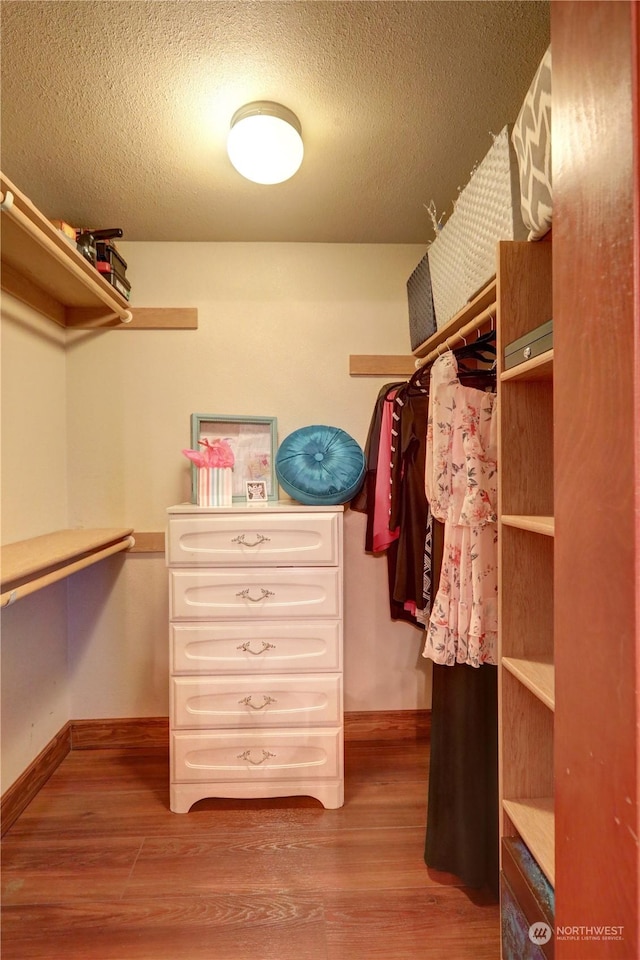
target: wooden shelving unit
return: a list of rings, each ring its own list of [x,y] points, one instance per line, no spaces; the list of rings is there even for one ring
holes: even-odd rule
[[[1,560],[0,606],[4,606],[39,589],[43,588],[80,570],[120,551],[131,549],[134,545],[131,528],[98,528],[82,530],[62,530],[33,538],[15,542],[2,547]]]
[[[108,327],[116,329],[197,329],[197,310],[193,308],[133,308],[21,192],[7,177],[0,173],[1,233],[1,288],[60,326],[81,329]]]
[[[553,503],[553,350],[508,370],[503,369],[504,348],[552,317],[551,242],[521,243],[499,243],[497,299],[498,317],[499,471],[499,693],[501,836],[520,836],[552,885],[554,881],[554,811],[553,742],[555,697],[553,631],[554,516]]]

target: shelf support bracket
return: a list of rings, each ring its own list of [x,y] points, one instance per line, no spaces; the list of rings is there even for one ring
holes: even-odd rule
[[[14,196],[12,192],[8,190],[4,196],[3,195],[2,200],[0,203],[0,211],[6,212],[10,210],[13,206]]]

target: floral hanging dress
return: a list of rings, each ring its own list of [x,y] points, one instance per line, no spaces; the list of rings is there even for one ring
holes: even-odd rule
[[[440,582],[427,627],[423,656],[445,665],[464,663],[475,667],[497,663],[497,415],[496,394],[464,385],[459,381],[457,360],[451,351],[435,359],[431,372],[425,470],[425,490],[434,516],[445,523],[444,549]]]

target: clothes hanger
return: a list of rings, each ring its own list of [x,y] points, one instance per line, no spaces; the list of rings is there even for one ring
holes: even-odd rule
[[[458,359],[471,358],[485,360],[490,357],[495,357],[496,352],[495,339],[495,331],[490,331],[469,344],[465,341],[464,345],[453,350],[454,354]]]

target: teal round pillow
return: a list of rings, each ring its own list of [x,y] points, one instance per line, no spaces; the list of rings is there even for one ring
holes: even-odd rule
[[[347,433],[339,428],[322,425],[312,425],[298,429],[285,438],[278,450],[275,463],[276,474],[281,486],[289,496],[305,505],[330,505],[346,503],[355,496],[363,482],[366,470],[365,456],[359,444]]]

